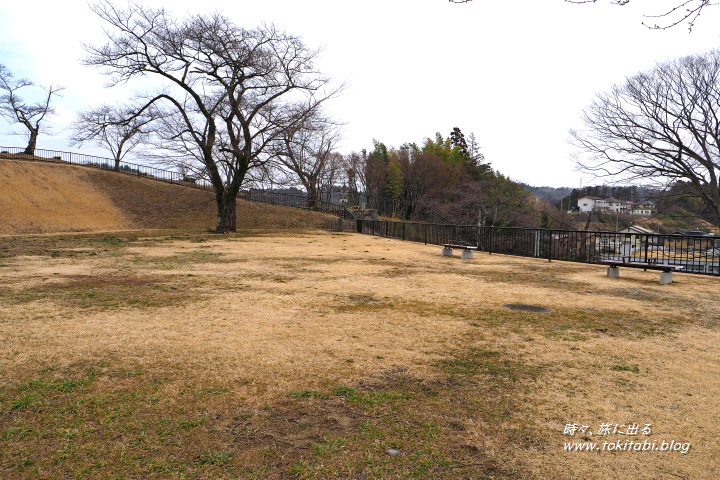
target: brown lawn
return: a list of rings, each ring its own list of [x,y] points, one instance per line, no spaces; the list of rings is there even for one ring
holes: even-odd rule
[[[624,269],[619,280],[606,278],[603,267],[482,254],[471,260],[440,257],[440,248],[368,236],[310,231],[245,231],[236,235],[182,234],[164,237],[129,234],[0,238],[0,478],[580,478],[666,478],[711,479],[720,476],[720,435],[719,278],[677,274],[674,285],[658,285],[659,273]],[[687,453],[627,451],[564,452],[564,442],[609,442],[689,443]],[[552,313],[513,312],[501,306],[512,302],[549,306]],[[620,433],[598,434],[602,424],[621,425]],[[567,423],[589,427],[582,433],[564,434]]]

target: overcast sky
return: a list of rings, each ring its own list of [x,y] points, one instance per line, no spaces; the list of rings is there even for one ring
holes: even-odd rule
[[[144,0],[145,6],[164,6],[179,16],[219,10],[240,26],[252,28],[266,21],[302,38],[309,47],[324,47],[318,66],[338,83],[348,82],[347,90],[328,108],[335,117],[347,123],[341,153],[372,148],[373,138],[395,147],[407,142],[420,142],[440,131],[445,137],[457,125],[467,136],[474,131],[486,159],[503,174],[532,185],[577,186],[591,181],[574,167],[567,129],[579,126],[579,114],[596,94],[663,60],[708,50],[720,45],[717,23],[720,18],[720,7],[706,11],[690,34],[685,25],[664,31],[653,31],[642,26],[643,14],[659,13],[674,0],[635,0],[622,8],[609,3],[575,5],[559,0],[479,0],[457,5],[444,0],[247,0],[162,1]],[[51,83],[67,87],[57,102],[58,115],[51,120],[53,135],[40,134],[38,148],[71,150],[65,128],[79,111],[103,103],[121,101],[136,88],[104,89],[106,79],[97,70],[81,66],[82,43],[102,43],[104,26],[83,1],[35,1],[0,3],[0,62],[19,77],[27,77],[45,86]],[[0,146],[25,146],[25,138],[10,135],[11,127],[0,118]],[[104,155],[99,148],[83,147],[83,152]]]

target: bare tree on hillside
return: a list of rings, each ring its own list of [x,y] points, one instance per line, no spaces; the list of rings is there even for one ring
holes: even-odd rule
[[[72,133],[70,138],[74,145],[80,146],[87,142],[93,142],[111,152],[115,164],[113,169],[118,170],[121,162],[127,154],[140,144],[147,141],[151,131],[150,123],[158,117],[153,111],[146,111],[146,115],[134,115],[133,110],[127,107],[115,107],[108,105],[103,105],[99,107],[79,114],[76,120],[71,126]]]
[[[577,156],[580,167],[596,175],[626,181],[659,182],[666,184],[682,181],[688,182],[695,194],[704,200],[713,213],[716,224],[720,225],[720,49],[708,53],[689,56],[660,64],[650,71],[628,78],[624,84],[615,86],[607,93],[599,94],[596,99],[583,113],[585,130],[570,132],[574,142],[587,156]]]
[[[277,157],[281,165],[290,172],[293,177],[303,185],[308,194],[307,207],[316,208],[322,192],[330,190],[341,166],[337,154],[333,151],[340,139],[339,125],[318,111],[313,115],[309,116],[293,127],[284,130],[277,152]]]
[[[19,94],[20,90],[36,86],[30,79],[15,79],[12,73],[4,66],[0,64],[0,91],[7,92],[0,96],[0,115],[13,124],[18,123],[24,126],[27,131],[28,144],[23,153],[34,156],[41,124],[47,116],[56,113],[50,101],[64,88],[52,85],[46,89],[39,86],[44,92],[42,101],[31,103],[26,102]]]
[[[213,184],[218,212],[217,232],[235,231],[236,225],[236,199],[247,173],[270,159],[268,148],[289,128],[293,128],[323,102],[340,90],[327,91],[329,80],[315,69],[314,62],[318,52],[307,48],[300,39],[268,26],[252,29],[238,27],[222,14],[193,15],[181,20],[173,19],[164,9],[154,9],[131,2],[126,9],[119,9],[106,1],[92,5],[92,10],[112,27],[106,33],[108,42],[101,46],[86,46],[89,55],[85,63],[104,68],[111,77],[111,84],[124,83],[137,77],[149,76],[163,82],[161,89],[144,98],[145,103],[134,115],[142,115],[152,106],[163,113],[155,135],[157,146],[166,150],[168,162],[175,161],[187,167],[192,166]],[[303,111],[294,108],[299,104],[307,106]]]

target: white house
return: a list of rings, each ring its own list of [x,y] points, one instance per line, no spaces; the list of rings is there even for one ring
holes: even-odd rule
[[[605,199],[603,199],[597,202],[598,209],[605,211],[621,213],[629,213],[632,209],[632,202],[618,199],[612,197]]]
[[[603,199],[597,197],[589,196],[585,196],[578,199],[578,208],[580,212],[588,212],[596,210],[596,202]]]
[[[612,197],[603,199],[598,197],[590,196],[586,196],[578,198],[578,211],[583,212],[597,211],[604,212],[613,212],[625,214],[640,215],[651,216],[653,208],[651,203],[647,203],[639,204],[635,207],[633,202],[617,199]]]

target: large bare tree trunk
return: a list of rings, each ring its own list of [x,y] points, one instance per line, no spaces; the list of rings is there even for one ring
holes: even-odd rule
[[[37,139],[38,135],[38,131],[37,129],[33,130],[31,128],[29,135],[29,139],[28,144],[25,150],[24,149],[24,154],[29,155],[34,155],[36,147]]]
[[[313,209],[318,206],[318,192],[316,188],[312,183],[308,183],[307,188],[308,197],[307,202],[307,207]]]
[[[236,195],[232,195],[224,191],[222,195],[216,196],[217,200],[218,212],[216,232],[221,233],[236,232]]]

